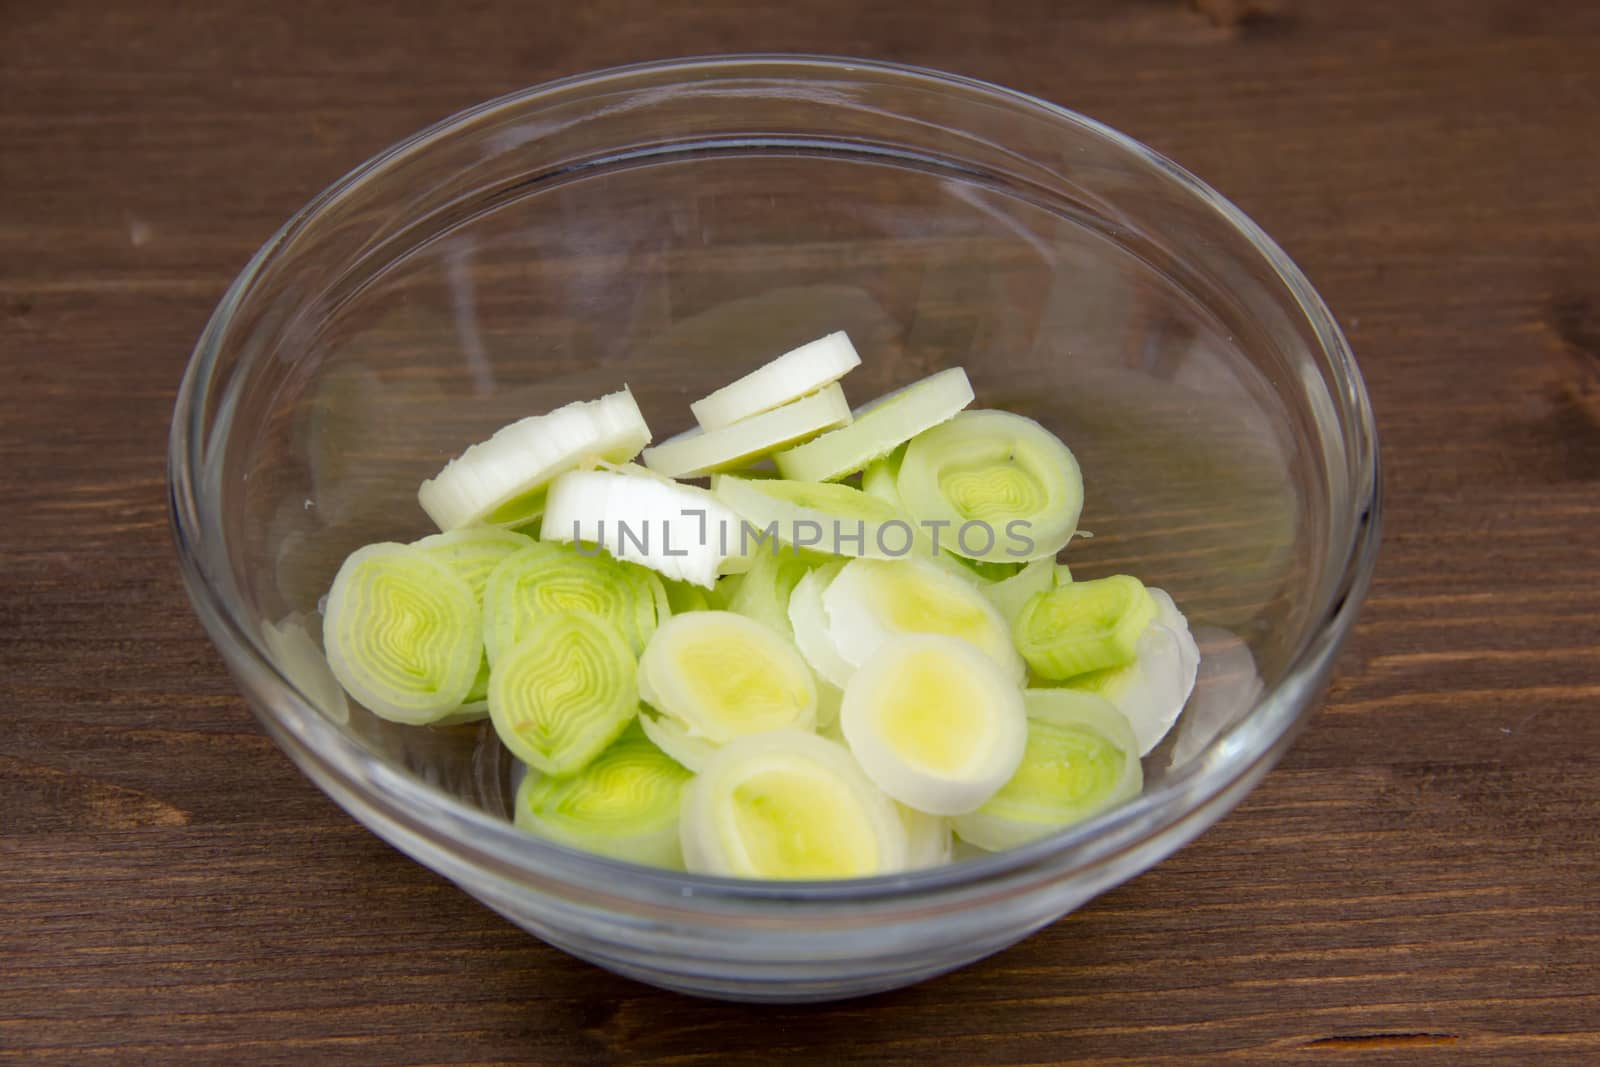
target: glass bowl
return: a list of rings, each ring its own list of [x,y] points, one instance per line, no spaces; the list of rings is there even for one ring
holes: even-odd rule
[[[312,780],[377,834],[541,939],[623,975],[694,994],[758,1001],[826,1000],[909,984],[996,952],[1174,852],[1235,805],[1280,756],[1311,709],[1368,584],[1378,533],[1378,467],[1372,415],[1353,357],[1325,306],[1289,259],[1235,207],[1168,160],[1100,124],[1038,100],[965,78],[877,63],[787,55],[677,61],[605,71],[517,93],[462,113],[386,151],[331,186],[269,240],[233,283],[201,337],[178,396],[170,444],[170,496],[182,570],[195,608],[265,729]],[[507,820],[510,762],[485,724],[415,729],[385,722],[344,701],[314,650],[316,606],[344,555],[362,544],[429,533],[414,490],[449,458],[510,420],[630,385],[659,438],[689,425],[688,402],[788,348],[836,329],[848,329],[865,362],[845,383],[855,403],[949,365],[966,366],[980,404],[1035,416],[1073,446],[1086,475],[1086,529],[1065,556],[1081,577],[1129,571],[1174,593],[1207,653],[1200,688],[1175,734],[1145,760],[1147,788],[1135,801],[1027,847],[920,872],[834,883],[753,883],[645,869],[566,849],[517,831]]]

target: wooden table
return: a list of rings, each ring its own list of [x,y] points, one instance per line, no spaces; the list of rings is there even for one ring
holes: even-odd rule
[[[1600,537],[1600,125],[1600,5],[1519,0],[1215,0],[820,2],[338,4],[108,3],[9,4],[0,25],[0,784],[0,1059],[31,1063],[846,1062],[1171,1064],[1600,1063]],[[1386,445],[1388,530],[1379,579],[1323,709],[1292,753],[1236,813],[1171,860],[998,958],[917,988],[831,1007],[753,1008],[692,1001],[620,980],[538,944],[365,832],[307,783],[257,729],[184,601],[167,537],[162,458],[173,395],[191,344],[228,281],[276,225],[332,178],[391,141],[474,101],[556,76],[642,58],[733,50],[835,51],[931,65],[1002,82],[1094,115],[1172,155],[1237,201],[1299,260],[1345,325],[1366,373]]]

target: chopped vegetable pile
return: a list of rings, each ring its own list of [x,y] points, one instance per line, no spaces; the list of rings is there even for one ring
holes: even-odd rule
[[[1072,451],[1038,422],[1007,411],[970,409],[975,394],[962,368],[944,370],[852,411],[839,381],[861,361],[842,331],[795,349],[690,405],[699,426],[656,445],[629,389],[520,420],[467,450],[419,488],[419,502],[441,531],[413,543],[368,544],[345,560],[326,600],[322,631],[328,664],[347,694],[374,714],[397,723],[436,727],[488,718],[502,744],[527,768],[515,797],[515,824],[533,834],[624,861],[758,880],[852,878],[949,863],[954,835],[976,850],[1010,849],[1087,818],[1141,792],[1141,761],[1172,727],[1194,687],[1200,653],[1172,597],[1125,574],[1079,581],[1055,558],[1078,531],[1084,484]]]

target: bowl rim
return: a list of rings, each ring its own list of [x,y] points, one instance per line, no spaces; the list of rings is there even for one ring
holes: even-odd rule
[[[839,906],[894,905],[915,897],[923,917],[972,900],[1074,876],[1153,840],[1275,760],[1313,707],[1311,699],[1352,624],[1371,580],[1381,529],[1381,470],[1374,416],[1363,380],[1345,337],[1324,302],[1286,253],[1235,205],[1174,161],[1103,123],[1037,97],[975,78],[902,63],[799,53],[752,53],[674,58],[605,68],[517,90],[457,112],[378,152],[330,184],[291,217],[257,250],[225,292],[195,345],[176,399],[167,455],[169,511],[183,578],[196,612],[235,675],[290,699],[247,702],[305,772],[331,794],[330,783],[382,809],[387,825],[449,836],[461,870],[496,871],[504,884],[581,891],[594,900],[673,901],[686,915],[773,914],[804,920],[797,903],[837,916]],[[256,631],[260,621],[246,617],[210,574],[200,550],[214,530],[200,491],[213,460],[206,452],[205,416],[225,332],[273,254],[332,205],[393,163],[494,112],[531,105],[572,89],[599,90],[648,76],[669,75],[682,82],[742,72],[753,77],[871,75],[1024,109],[1089,135],[1144,161],[1225,219],[1270,266],[1315,334],[1332,375],[1329,390],[1343,401],[1340,424],[1351,465],[1351,509],[1342,543],[1330,543],[1323,589],[1281,678],[1263,690],[1254,705],[1195,758],[1139,797],[1054,835],[1012,850],[935,868],[842,881],[756,881],[651,869],[546,842],[397,768],[326,720],[302,691],[273,664]],[[344,795],[333,798],[373,826]]]

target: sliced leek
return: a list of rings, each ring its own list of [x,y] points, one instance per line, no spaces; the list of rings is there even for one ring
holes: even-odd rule
[[[815,726],[817,695],[811,672],[793,645],[766,626],[731,612],[704,611],[673,617],[659,626],[639,661],[640,695],[661,717],[675,721],[686,735],[720,746],[745,735],[788,727],[809,730]]]
[[[1025,678],[1025,665],[1013,646],[1008,623],[977,587],[925,559],[910,558],[901,560],[850,560],[830,583],[822,597],[833,645],[852,666],[859,668],[872,660],[885,642],[899,635],[922,633],[941,634],[968,642],[988,657],[1017,685]]]
[[[637,729],[630,729],[575,776],[556,777],[530,772],[523,778],[514,803],[514,823],[539,836],[602,855],[656,867],[683,869],[678,821],[682,792],[692,775],[667,756]]]
[[[1024,696],[1028,717],[1028,740],[1021,764],[1008,782],[978,810],[955,818],[955,826],[962,839],[987,850],[996,851],[1016,847],[1072,824],[1137,795],[1142,787],[1142,773],[1134,733],[1126,717],[1101,697],[1068,689],[1028,690]]]
[[[510,424],[448,463],[435,477],[423,482],[418,492],[419,503],[442,531],[477,523],[520,525],[528,522],[546,485],[558,474],[595,460],[621,462],[633,458],[649,441],[652,435],[628,388],[592,401],[575,403]]]
[[[742,519],[741,539],[748,548],[770,553],[785,551],[798,556],[802,551],[874,558],[897,558],[916,552],[924,542],[910,519],[892,505],[848,485],[799,482],[781,479],[752,479],[723,475],[713,481],[713,493]]]
[[[412,544],[447,566],[467,583],[480,603],[490,575],[498,564],[517,551],[531,546],[535,542],[530,537],[510,530],[491,526],[461,528],[424,537]]]
[[[894,799],[930,815],[958,815],[977,809],[1012,777],[1022,758],[1028,732],[1021,693],[1013,678],[970,643],[943,635],[921,634],[894,638],[881,645],[876,656],[855,672],[845,689],[840,721],[851,750],[869,778]]]
[[[568,472],[552,483],[541,528],[541,539],[553,542],[581,542],[600,547],[614,557],[650,568],[667,578],[711,588],[737,537],[737,517],[707,491],[644,473],[598,470]]]
[[[699,425],[706,430],[718,429],[795,401],[833,383],[860,364],[860,358],[845,332],[837,331],[790,351],[690,405],[691,411]]]
[[[789,617],[789,604],[794,588],[814,567],[812,560],[782,554],[758,553],[753,568],[742,577],[727,603],[727,609],[767,625],[782,636],[793,638],[793,629]]]
[[[902,444],[889,454],[873,461],[865,466],[862,471],[860,488],[865,492],[880,499],[898,509],[903,511],[896,483],[899,469],[906,446]]]
[[[897,802],[896,806],[906,830],[908,847],[906,869],[911,870],[925,869],[943,865],[952,861],[953,841],[952,822],[946,817],[927,814]]]
[[[1024,566],[1022,570],[1009,577],[981,587],[982,592],[996,608],[1009,625],[1013,624],[1025,605],[1034,595],[1046,592],[1054,587],[1056,580],[1056,565],[1052,559],[1047,558],[1032,561]]]
[[[1128,720],[1136,737],[1139,757],[1147,755],[1168,733],[1182,712],[1192,691],[1195,675],[1189,672],[1188,663],[1198,663],[1198,651],[1187,631],[1176,631],[1158,621],[1150,624],[1136,642],[1134,661],[1126,665],[1076,676],[1063,683],[1065,687],[1092,693],[1109,700]]]
[[[497,668],[499,652],[520,642],[543,615],[577,610],[605,620],[637,651],[642,651],[661,618],[671,613],[659,578],[650,570],[600,554],[584,555],[571,545],[539,542],[506,558],[492,571],[485,590],[483,610],[483,639],[490,663]]]
[[[1076,459],[1064,443],[1034,420],[1004,411],[965,411],[910,442],[895,480],[903,508],[921,522],[940,525],[949,531],[942,545],[962,557],[993,562],[1020,562],[1055,556],[1075,533],[1083,502],[1083,482]]]
[[[1016,646],[1036,674],[1047,680],[1062,680],[1081,674],[1125,665],[1135,657],[1135,646],[1144,630],[1156,616],[1156,603],[1139,580],[1125,574],[1091,581],[1075,582],[1033,595],[1024,605],[1013,624]]]
[[[447,715],[465,701],[480,667],[483,646],[482,625],[476,599],[467,583],[423,550],[396,543],[378,543],[355,551],[342,564],[327,598],[323,634],[329,667],[347,692],[376,715],[399,723],[426,724]]]
[[[779,470],[786,479],[821,482],[834,481],[863,468],[919,434],[950,419],[972,402],[974,395],[964,369],[957,367],[934,374],[878,399],[858,410],[852,424],[775,455]]]
[[[834,644],[829,620],[824,605],[825,590],[845,564],[841,563],[825,564],[809,573],[796,584],[789,599],[788,614],[795,642],[808,664],[824,682],[842,690],[856,669]]]
[[[312,630],[317,621],[315,616],[308,616],[295,612],[274,623],[263,619],[261,626],[261,637],[275,666],[309,702],[333,722],[342,724],[349,722],[349,708],[344,689],[330,668],[328,659]]]
[[[536,770],[549,775],[571,775],[583,769],[622,733],[636,715],[639,699],[634,652],[618,631],[606,619],[582,611],[554,611],[538,614],[517,643],[503,650],[495,663],[488,691],[489,712],[496,734],[511,753]]]
[[[708,590],[697,585],[681,581],[668,580],[663,582],[666,592],[667,601],[671,614],[676,615],[694,611],[709,610],[711,607]]]
[[[695,428],[643,451],[643,461],[647,467],[667,477],[695,477],[742,466],[772,452],[831,429],[850,424],[851,413],[841,388],[835,383],[817,392],[788,404],[717,429],[708,430]]]
[[[867,779],[845,748],[815,735],[795,730],[780,730],[745,737],[722,748],[685,790],[679,829],[687,869],[696,873],[760,879],[830,879],[872,876],[904,869],[908,858],[907,830],[895,805]]]

